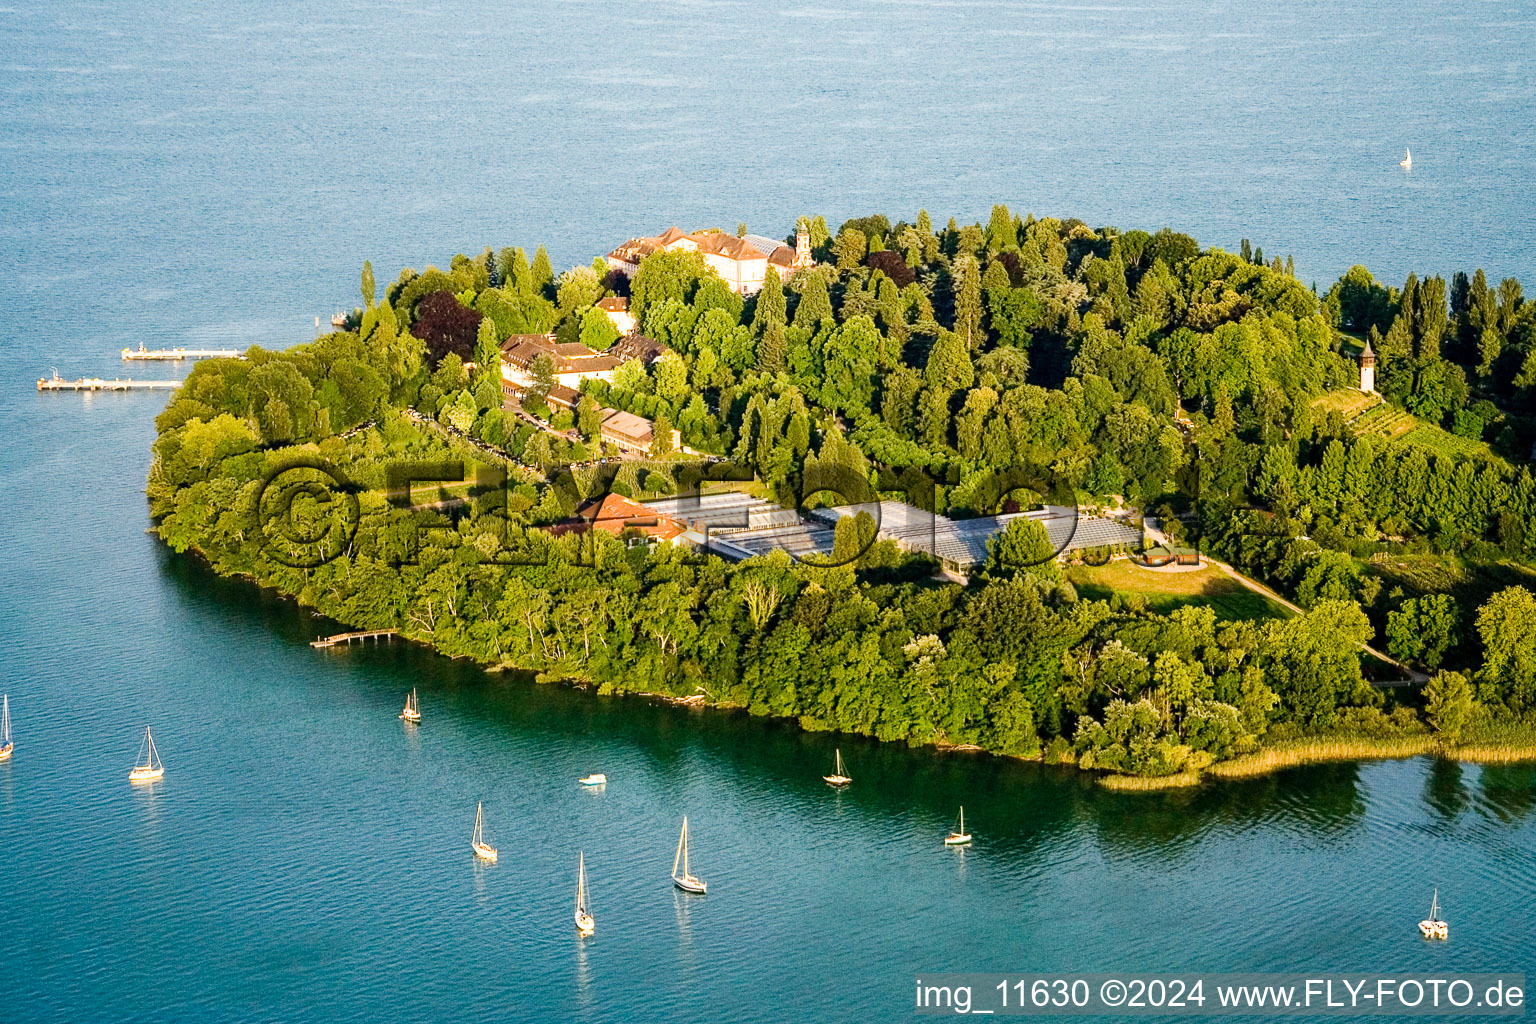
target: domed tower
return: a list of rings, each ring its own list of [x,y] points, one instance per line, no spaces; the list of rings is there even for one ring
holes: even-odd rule
[[[1360,375],[1359,389],[1366,393],[1375,393],[1374,377],[1376,357],[1368,339],[1359,357]]]
[[[811,266],[815,263],[811,253],[810,237],[807,224],[802,217],[797,229],[795,255],[793,266],[797,269]]]

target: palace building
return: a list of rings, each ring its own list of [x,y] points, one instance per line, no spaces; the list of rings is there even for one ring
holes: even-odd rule
[[[658,236],[631,239],[608,254],[607,261],[610,268],[632,278],[645,257],[657,252],[679,250],[699,252],[707,265],[735,291],[742,294],[753,294],[761,289],[769,267],[773,268],[781,280],[786,280],[798,269],[815,265],[811,257],[808,231],[800,230],[795,247],[765,236],[748,234],[740,237],[713,231],[689,234],[674,226]]]

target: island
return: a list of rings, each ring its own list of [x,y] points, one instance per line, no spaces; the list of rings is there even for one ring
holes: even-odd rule
[[[558,682],[795,719],[803,728],[1076,765],[1121,788],[1165,788],[1318,760],[1427,754],[1486,761],[1536,758],[1536,420],[1536,308],[1513,278],[1492,285],[1481,270],[1385,285],[1358,265],[1322,293],[1245,240],[1234,254],[1166,228],[1153,233],[1016,214],[999,204],[984,225],[860,216],[831,231],[822,217],[805,217],[782,238],[712,229],[637,237],[556,277],[545,249],[502,248],[401,275],[381,292],[364,263],[360,305],[314,342],[199,362],[159,416],[146,494],[159,538],[361,631],[392,630],[446,654]]]

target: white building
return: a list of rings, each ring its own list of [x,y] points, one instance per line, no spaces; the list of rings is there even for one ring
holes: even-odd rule
[[[705,263],[735,291],[742,294],[753,294],[762,288],[769,266],[773,267],[781,280],[787,280],[796,269],[813,265],[807,232],[800,232],[795,248],[765,236],[749,235],[739,237],[713,231],[688,234],[673,226],[659,236],[631,239],[607,255],[609,267],[632,277],[645,257],[655,252],[681,250],[701,253]]]

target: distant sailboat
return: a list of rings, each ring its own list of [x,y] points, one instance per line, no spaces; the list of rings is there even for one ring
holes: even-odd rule
[[[672,880],[677,888],[686,892],[698,894],[706,894],[706,884],[690,873],[688,857],[688,824],[686,816],[683,820],[681,833],[672,871]],[[682,872],[679,876],[679,865],[681,865]]]
[[[575,922],[578,933],[583,936],[591,936],[595,931],[595,920],[588,909],[584,861],[584,853],[581,853],[579,863],[578,885],[576,895]]]
[[[406,701],[404,709],[398,717],[403,720],[410,723],[419,723],[421,718],[416,690],[413,688]]]
[[[1436,889],[1433,898],[1429,918],[1419,923],[1419,930],[1425,939],[1448,940],[1448,926],[1446,922],[1439,919],[1438,890]]]
[[[834,771],[832,775],[824,776],[824,781],[835,787],[845,786],[851,783],[851,778],[846,775],[844,766],[841,757],[839,748],[835,753]]]
[[[0,696],[0,761],[8,760],[13,753],[14,745],[12,741],[8,705],[8,694]]]
[[[162,777],[164,773],[164,768],[158,757],[149,728],[147,726],[145,737],[141,744],[140,755],[144,757],[142,763],[137,764],[131,771],[129,776],[130,782],[143,782],[156,780]],[[147,746],[147,756],[144,754]]]
[[[1405,156],[1404,160],[1400,161],[1400,166],[1411,171],[1412,164],[1411,150],[1405,146]]]
[[[959,811],[958,823],[954,831],[947,835],[944,840],[945,845],[954,846],[969,845],[972,841],[972,836],[965,829],[962,805]]]
[[[472,839],[472,848],[476,856],[483,860],[493,863],[497,861],[498,854],[496,848],[485,843],[483,839],[483,805],[477,803],[477,814]]]

